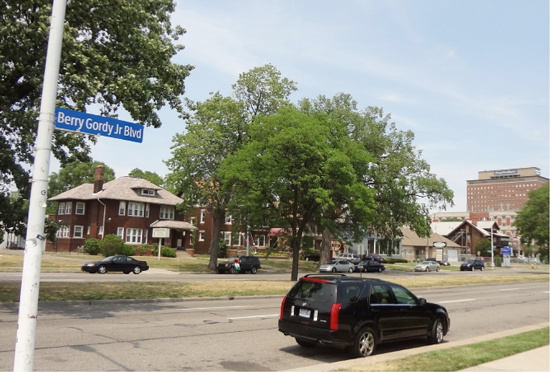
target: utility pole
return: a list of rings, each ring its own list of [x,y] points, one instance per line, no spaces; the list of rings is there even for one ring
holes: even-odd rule
[[[37,314],[42,253],[45,248],[45,242],[44,231],[50,156],[53,132],[55,128],[55,112],[57,91],[66,4],[66,0],[53,0],[52,13],[46,59],[40,110],[37,136],[35,144],[35,158],[34,162],[25,247],[25,252],[22,275],[17,334],[14,359],[14,371],[32,371],[33,369]]]

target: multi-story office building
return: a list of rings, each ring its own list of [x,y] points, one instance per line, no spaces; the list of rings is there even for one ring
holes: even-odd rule
[[[499,170],[481,171],[477,180],[471,180],[467,181],[467,212],[474,213],[497,212],[496,215],[507,215],[499,212],[517,211],[521,210],[528,199],[528,192],[540,187],[550,180],[540,175],[540,169],[535,167],[528,168],[520,168]]]

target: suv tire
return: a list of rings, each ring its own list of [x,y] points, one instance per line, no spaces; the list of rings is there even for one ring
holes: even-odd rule
[[[484,271],[484,267],[482,265],[480,268],[480,271]]]
[[[443,340],[443,324],[440,318],[437,318],[434,323],[430,334],[428,337],[428,343],[431,344],[438,344],[442,342]]]
[[[233,266],[232,266],[229,271],[231,274],[235,274],[236,270],[237,269]]]
[[[364,327],[357,333],[356,339],[352,348],[352,352],[355,357],[366,357],[371,355],[374,353],[377,343],[377,336],[373,329],[369,327]]]
[[[306,348],[312,348],[316,346],[318,344],[308,341],[307,341],[303,339],[296,337],[295,339],[299,346]]]
[[[252,266],[250,270],[251,275],[252,274],[256,274],[257,272],[257,268],[254,266]]]

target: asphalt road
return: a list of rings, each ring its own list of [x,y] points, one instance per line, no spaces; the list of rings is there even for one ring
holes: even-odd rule
[[[226,371],[277,371],[351,359],[345,351],[323,347],[304,349],[276,330],[282,296],[274,297],[151,302],[135,301],[116,301],[40,303],[34,361],[35,371],[101,370]],[[449,311],[452,323],[446,342],[452,342],[482,335],[549,321],[549,282],[532,282],[482,286],[466,286],[414,290],[415,295],[446,306]],[[17,304],[0,304],[0,370],[12,370],[17,322]],[[426,344],[424,340],[380,345],[377,353],[386,353],[405,348],[417,348]]]

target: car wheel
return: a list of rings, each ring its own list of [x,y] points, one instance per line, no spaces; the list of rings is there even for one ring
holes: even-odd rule
[[[352,273],[354,271],[353,268],[350,267],[348,270],[349,273]]]
[[[436,272],[439,272],[440,270],[440,268],[438,268],[437,267]]]
[[[382,268],[378,268],[378,272],[381,273],[382,272]]]
[[[426,272],[430,272],[430,271],[429,267],[426,267]]]
[[[356,338],[355,342],[353,346],[353,352],[354,356],[359,357],[366,357],[371,355],[374,353],[377,342],[377,337],[375,332],[370,327],[366,327],[361,329]]]
[[[437,318],[434,323],[430,334],[428,338],[429,343],[432,344],[438,344],[442,342],[444,337],[443,324],[440,318]]]
[[[131,273],[129,272],[131,271],[125,271],[122,273],[127,274]]]
[[[133,269],[133,273],[136,274],[136,275],[141,273],[141,268],[139,266],[135,266]]]
[[[98,268],[98,272],[101,274],[105,274],[107,271],[107,270],[106,266],[102,265]]]
[[[253,266],[250,270],[251,275],[252,274],[256,274],[257,272],[257,268]]]
[[[332,272],[335,273],[337,272],[337,269],[336,268],[332,268]]]
[[[235,267],[232,266],[229,271],[230,271],[231,274],[235,274],[236,270]]]
[[[303,339],[297,337],[295,339],[298,344],[299,345],[306,348],[311,348],[316,346],[317,344],[313,342],[307,341]]]
[[[482,265],[480,268],[481,271],[484,271],[484,267]]]

